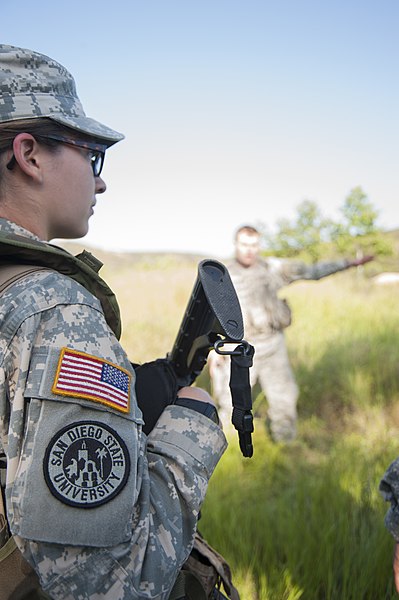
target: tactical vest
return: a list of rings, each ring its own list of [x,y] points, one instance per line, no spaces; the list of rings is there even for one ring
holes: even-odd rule
[[[119,341],[121,334],[121,321],[119,307],[115,295],[98,273],[102,266],[102,262],[85,250],[76,257],[63,249],[53,245],[11,233],[0,232],[0,265],[13,265],[18,264],[38,266],[52,269],[72,278],[82,285],[100,301],[106,321]]]

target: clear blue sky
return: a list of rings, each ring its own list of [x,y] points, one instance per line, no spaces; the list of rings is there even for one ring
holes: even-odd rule
[[[385,228],[399,227],[399,35],[399,2],[395,0],[318,0],[173,0],[79,1],[30,3],[25,0],[2,5],[0,26],[1,42],[32,48],[53,57],[71,70],[87,114],[126,134],[126,140],[109,150],[103,174],[109,190],[99,199],[86,243],[110,249],[195,252],[224,258],[232,252],[232,232],[243,222],[273,226],[280,217],[292,218],[299,203],[305,199],[316,201],[325,215],[336,218],[351,188],[360,185],[380,214],[378,223]]]

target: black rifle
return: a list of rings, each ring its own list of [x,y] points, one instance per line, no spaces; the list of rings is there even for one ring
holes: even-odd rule
[[[251,435],[253,427],[251,390],[249,380],[249,368],[252,364],[254,348],[243,339],[244,331],[241,309],[236,292],[226,267],[218,261],[208,259],[200,262],[198,268],[198,275],[172,350],[167,357],[172,364],[178,380],[179,387],[191,385],[205,366],[209,352],[213,348],[217,353],[231,356],[231,370],[230,387],[232,395],[233,409],[232,422],[238,432],[241,451],[246,458],[252,456],[253,450]]]

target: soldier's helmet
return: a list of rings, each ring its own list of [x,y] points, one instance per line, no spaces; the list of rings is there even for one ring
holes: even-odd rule
[[[0,44],[0,122],[10,122],[18,120],[47,117],[63,125],[95,138],[109,146],[125,138],[122,134],[93,119],[86,116],[81,103],[77,95],[75,82],[68,70],[59,63],[47,56],[31,50],[8,45]]]

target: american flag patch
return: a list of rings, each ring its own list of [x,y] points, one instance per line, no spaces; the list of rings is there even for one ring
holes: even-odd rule
[[[129,411],[130,384],[131,374],[126,370],[109,362],[94,356],[67,348],[62,348],[52,391],[55,394],[82,398],[96,401],[126,413]]]

